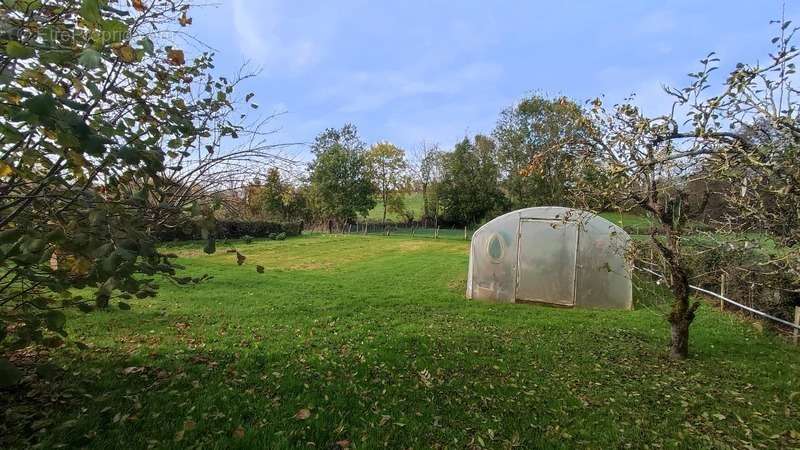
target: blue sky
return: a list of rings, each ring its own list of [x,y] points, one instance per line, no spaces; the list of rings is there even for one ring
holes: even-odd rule
[[[660,113],[670,103],[661,90],[661,84],[680,85],[709,51],[717,51],[725,69],[739,62],[765,61],[775,29],[768,21],[780,17],[781,3],[775,0],[725,1],[416,1],[388,2],[355,0],[321,1],[223,0],[221,4],[192,10],[192,33],[218,52],[218,70],[233,74],[245,60],[263,71],[245,86],[256,93],[262,112],[287,112],[274,121],[275,142],[308,142],[323,129],[351,122],[357,125],[365,142],[387,140],[411,151],[424,141],[448,148],[465,135],[491,132],[500,111],[531,92],[568,96],[581,101],[603,94],[611,103],[635,92],[639,104],[649,113]],[[786,15],[800,23],[799,1],[786,0]],[[299,157],[308,157],[304,148],[298,148]]]

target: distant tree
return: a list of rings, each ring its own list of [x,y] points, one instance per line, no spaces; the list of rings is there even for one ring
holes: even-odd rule
[[[259,178],[256,178],[244,186],[242,190],[242,202],[244,209],[241,214],[241,218],[253,219],[254,218],[261,218],[263,213],[263,187]]]
[[[490,213],[499,211],[503,205],[503,197],[498,184],[499,171],[493,156],[494,144],[488,137],[477,135],[472,142],[467,138],[457,144],[453,152],[444,155],[444,172],[440,188],[440,195],[445,219],[450,222],[465,225],[479,223]]]
[[[423,200],[423,206],[422,217],[428,219],[432,219],[434,228],[438,227],[438,219],[441,212],[440,187],[444,172],[444,153],[439,150],[437,146],[428,147],[424,146],[421,152],[418,173]]]
[[[267,175],[261,187],[260,202],[262,213],[266,218],[273,219],[284,220],[288,218],[287,209],[287,199],[290,188],[282,179],[278,168],[273,167],[268,170]]]
[[[513,209],[543,205],[567,205],[570,201],[569,191],[574,169],[574,149],[568,143],[582,141],[590,125],[581,107],[567,97],[548,98],[534,94],[522,100],[515,105],[503,111],[493,133],[497,146],[497,160],[503,178],[502,186]],[[535,160],[538,171],[532,172],[527,170]]]
[[[310,179],[313,195],[318,206],[318,214],[343,224],[355,220],[358,215],[366,216],[376,204],[375,197],[377,190],[373,182],[370,168],[363,142],[359,139],[355,126],[348,124],[341,129],[328,129],[318,136],[311,148],[315,158],[309,166]]]
[[[407,189],[408,181],[406,171],[408,167],[403,150],[386,141],[373,145],[367,153],[367,157],[372,171],[373,181],[376,187],[383,206],[382,222],[385,227],[387,213],[390,209],[394,212],[403,212],[405,208],[403,196]]]

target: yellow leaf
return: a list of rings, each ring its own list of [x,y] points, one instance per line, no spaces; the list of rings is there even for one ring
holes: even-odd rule
[[[132,5],[136,10],[140,12],[145,12],[146,8],[143,3],[142,0],[132,0]]]
[[[0,177],[9,177],[13,172],[13,171],[12,167],[8,164],[4,162],[0,161]]]
[[[71,81],[73,88],[76,92],[80,93],[84,92],[84,86],[80,79],[76,77],[71,77]]]
[[[179,17],[179,22],[182,27],[193,24],[192,23],[192,19],[188,17],[186,11],[183,11],[183,12],[180,18]]]
[[[115,54],[125,63],[132,63],[136,61],[136,55],[135,51],[130,45],[124,45],[114,50]]]
[[[170,49],[167,54],[169,62],[174,65],[185,65],[185,60],[184,51],[177,49]]]
[[[74,275],[83,275],[87,274],[92,265],[91,261],[83,257],[79,256],[72,261],[70,272]]]

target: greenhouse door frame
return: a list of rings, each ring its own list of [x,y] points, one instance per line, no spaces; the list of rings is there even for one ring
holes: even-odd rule
[[[515,272],[514,293],[514,302],[539,303],[554,306],[570,308],[576,306],[578,283],[578,261],[580,245],[581,226],[579,222],[575,220],[562,220],[550,218],[520,217],[517,228],[517,255]],[[519,292],[521,269],[520,259],[522,255],[521,251],[523,248],[523,224],[526,222],[538,222],[548,224],[554,224],[575,227],[575,231],[573,259],[571,263],[572,273],[571,299],[566,303],[541,299],[533,299],[521,298]]]

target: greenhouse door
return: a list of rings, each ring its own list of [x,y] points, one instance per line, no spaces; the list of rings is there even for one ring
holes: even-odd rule
[[[570,306],[575,305],[575,287],[578,229],[576,223],[549,220],[521,219],[519,225],[519,239],[516,281],[516,300],[539,302]]]

